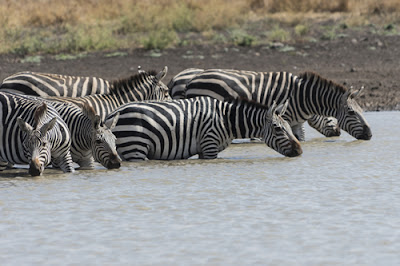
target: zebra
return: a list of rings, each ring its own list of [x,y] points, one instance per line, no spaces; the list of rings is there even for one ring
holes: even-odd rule
[[[110,92],[110,82],[101,78],[93,77],[70,76],[57,74],[43,73],[25,71],[14,74],[4,79],[0,87],[0,90],[10,92],[21,93],[21,94],[45,97],[50,96],[73,97],[79,97],[94,94],[106,94]]]
[[[71,139],[70,133],[68,127],[59,115],[55,108],[40,100],[33,100],[24,96],[11,93],[6,93],[0,92],[0,170],[4,170],[8,166],[15,164],[29,164],[29,173],[33,176],[37,176],[42,174],[45,167],[51,163],[56,168],[60,168],[64,172],[74,172],[74,168],[70,151]]]
[[[18,93],[26,95],[39,96],[45,98],[49,96],[64,97],[83,97],[88,95],[101,94],[111,94],[111,87],[120,85],[126,81],[133,80],[136,75],[133,75],[126,79],[109,81],[98,77],[85,77],[64,75],[58,74],[32,72],[27,71],[14,74],[4,79],[0,87],[0,91]],[[159,76],[160,86],[166,91],[167,87],[160,81],[166,74],[168,70],[166,66],[163,71],[163,76]],[[138,73],[144,74],[147,72],[138,67]],[[155,75],[155,71],[149,71],[148,75]],[[125,84],[129,87],[131,85]]]
[[[233,101],[222,101],[209,97],[197,97],[189,99],[165,101],[150,101],[130,103],[122,106],[108,116],[106,121],[113,119],[118,112],[119,117],[113,132],[117,138],[117,150],[123,160],[129,161],[153,159],[163,160],[186,159],[198,153],[200,159],[212,159],[217,158],[217,154],[228,146],[234,138],[262,137],[267,145],[283,155],[290,157],[298,156],[303,153],[300,144],[293,134],[289,125],[281,116],[286,110],[287,105],[280,105],[278,109],[274,103],[269,109],[262,105],[242,99],[237,99]]]
[[[71,103],[82,107],[84,104],[88,104],[94,108],[95,113],[99,115],[102,122],[108,114],[123,104],[134,101],[151,100],[170,100],[168,89],[161,81],[165,76],[167,72],[167,66],[163,70],[158,73],[154,71],[143,71],[125,79],[113,81],[110,86],[110,90],[108,94],[97,94],[80,97],[63,97],[49,96],[44,99],[54,102],[55,101],[66,103]]]
[[[121,160],[116,150],[115,136],[111,131],[115,124],[112,120],[109,125],[102,125],[100,117],[97,115],[92,107],[86,103],[80,108],[74,104],[47,100],[46,102],[53,105],[68,126],[71,134],[71,152],[72,160],[80,166],[79,170],[94,169],[94,160],[100,163],[105,167],[109,169],[114,169],[120,167]]]
[[[186,85],[197,75],[205,71],[204,69],[196,68],[189,68],[182,71],[172,78],[168,84],[170,95],[173,99],[184,99],[185,95]],[[314,115],[307,120],[308,124],[322,134],[327,137],[340,136],[341,132],[339,127],[337,124],[337,120],[333,117],[329,117]],[[306,140],[304,139],[305,133],[304,128],[302,128],[302,133],[300,136],[296,135],[302,141]],[[224,77],[221,76],[217,78],[223,79]],[[215,96],[218,98],[222,100],[222,97]],[[190,96],[195,97],[195,94]],[[200,94],[204,96],[204,93]]]
[[[362,92],[363,87],[359,90],[349,89],[343,86],[325,78],[316,73],[308,71],[296,76],[291,73],[285,72],[257,72],[232,70],[210,69],[197,74],[186,86],[185,97],[190,98],[205,95],[221,99],[232,97],[245,97],[270,107],[274,100],[279,104],[289,99],[288,111],[284,114],[283,118],[287,120],[291,126],[294,133],[300,140],[304,140],[304,130],[303,123],[315,115],[336,118],[340,128],[344,130],[357,139],[366,140],[371,139],[372,135],[369,125],[362,113],[362,110],[356,101],[357,96]]]

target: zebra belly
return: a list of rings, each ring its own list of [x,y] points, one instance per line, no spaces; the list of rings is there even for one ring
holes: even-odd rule
[[[197,142],[196,140],[179,144],[175,139],[173,142],[171,137],[161,139],[159,134],[133,126],[128,129],[127,128],[123,129],[117,126],[113,131],[113,132],[117,138],[116,143],[117,151],[123,160],[129,161],[150,159],[157,160],[163,160],[186,159],[190,158],[190,157],[199,153]]]

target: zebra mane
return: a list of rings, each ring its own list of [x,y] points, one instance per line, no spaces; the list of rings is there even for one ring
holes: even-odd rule
[[[348,89],[342,85],[335,82],[331,80],[325,78],[318,74],[314,72],[308,71],[305,72],[300,74],[299,77],[301,79],[306,80],[310,80],[315,79],[325,88],[333,88],[338,91],[344,93],[348,91]]]
[[[80,106],[84,115],[88,117],[91,121],[93,121],[95,116],[96,116],[96,113],[93,107],[89,104],[85,102],[84,104]]]
[[[122,88],[126,87],[130,88],[132,83],[133,84],[140,83],[144,79],[149,76],[156,76],[157,72],[155,70],[152,70],[148,71],[142,71],[136,74],[130,76],[126,78],[114,80],[110,82],[110,93],[114,92]]]

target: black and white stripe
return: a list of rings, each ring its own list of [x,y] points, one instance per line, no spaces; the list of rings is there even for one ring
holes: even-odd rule
[[[113,124],[107,125],[102,124],[101,121],[100,116],[97,115],[92,107],[86,104],[80,108],[74,104],[55,101],[50,101],[46,100],[47,103],[53,105],[67,125],[71,134],[71,153],[73,161],[77,163],[80,167],[80,170],[90,169],[94,169],[94,160],[100,163],[105,167],[109,169],[119,168],[121,160],[117,153],[115,141],[117,139],[111,131]]]
[[[299,156],[302,152],[300,144],[293,135],[288,123],[275,113],[276,105],[272,105],[269,109],[262,105],[244,100],[237,100],[230,102],[221,101],[208,97],[198,97],[190,99],[167,101],[151,101],[132,103],[122,106],[109,116],[107,120],[112,120],[118,111],[119,118],[113,131],[117,138],[117,150],[123,160],[130,161],[152,159],[170,160],[177,159],[186,159],[198,153],[199,158],[208,159],[216,158],[218,153],[226,148],[234,138],[244,138],[257,137],[262,138],[267,145],[285,156]],[[278,112],[285,113],[285,106],[281,106]]]
[[[79,97],[94,94],[102,94],[109,93],[110,87],[110,82],[101,78],[93,77],[86,77],[70,76],[57,74],[30,72],[19,72],[4,79],[0,87],[2,91],[14,92],[23,94],[44,97],[50,96],[73,97]]]
[[[59,115],[55,108],[47,104],[40,100],[35,100],[16,94],[0,92],[0,159],[2,167],[2,171],[7,164],[30,164],[29,173],[34,176],[41,175],[45,167],[51,163],[54,167],[59,168],[65,172],[74,172],[72,160],[70,152],[71,139],[68,127]]]
[[[151,71],[143,71],[126,79],[114,81],[111,84],[110,90],[108,94],[101,94],[89,95],[82,97],[46,97],[47,100],[71,103],[81,106],[86,104],[94,108],[95,113],[99,115],[102,121],[104,121],[105,117],[120,106],[129,102],[147,100],[166,100],[170,99],[167,86],[160,81],[165,77],[167,71],[166,67],[158,73]]]
[[[204,69],[196,68],[190,68],[182,71],[172,78],[168,84],[170,94],[173,99],[184,99],[185,97],[186,85],[197,75],[205,71]],[[340,129],[337,124],[337,120],[335,118],[316,115],[307,120],[310,126],[315,129],[319,132],[327,137],[340,136]],[[304,126],[301,130],[302,134],[298,134],[296,131],[296,136],[302,141],[304,141],[305,135]],[[214,95],[215,98],[222,100],[222,98],[218,95]],[[245,86],[253,85],[253,83],[246,83]],[[191,94],[191,97],[195,97],[197,95]],[[202,94],[198,96],[205,96]],[[222,75],[220,78],[223,79]],[[247,88],[250,90],[252,88]]]
[[[369,140],[372,136],[370,128],[362,113],[362,110],[354,99],[359,93],[359,91],[354,92],[342,86],[311,72],[307,72],[297,76],[287,72],[257,72],[232,70],[210,69],[197,74],[186,86],[185,97],[189,98],[201,95],[214,97],[220,99],[244,97],[258,102],[267,106],[271,106],[272,102],[282,103],[289,99],[288,111],[284,115],[284,119],[288,121],[292,128],[294,134],[302,140],[304,139],[304,132],[303,123],[316,115],[320,116],[336,118],[340,127],[354,137],[358,139]]]

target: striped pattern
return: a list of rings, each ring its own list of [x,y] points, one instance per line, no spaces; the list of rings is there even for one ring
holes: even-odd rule
[[[35,100],[19,95],[0,92],[0,108],[1,112],[0,119],[0,160],[3,167],[8,164],[30,164],[30,169],[29,171],[31,175],[40,175],[46,166],[51,162],[54,167],[59,168],[65,172],[73,172],[74,170],[70,153],[71,137],[67,126],[53,107],[40,100]]]
[[[210,69],[196,75],[186,86],[186,98],[196,97],[200,95],[209,96],[220,99],[244,97],[258,102],[267,106],[271,106],[273,102],[282,103],[289,99],[288,111],[284,115],[284,119],[288,121],[291,126],[294,133],[300,139],[304,139],[304,132],[303,123],[315,115],[336,118],[340,127],[354,137],[358,139],[369,140],[372,136],[370,128],[362,113],[362,110],[355,100],[355,96],[359,95],[359,91],[352,91],[342,86],[311,72],[304,73],[298,77],[288,72],[259,72],[215,69]]]
[[[172,78],[168,84],[168,88],[172,99],[185,99],[185,94],[186,86],[189,82],[192,79],[198,74],[202,73],[205,69],[194,68],[190,68],[182,71]]]
[[[211,159],[216,158],[218,153],[226,148],[234,138],[261,137],[267,145],[285,156],[299,156],[302,152],[301,147],[286,121],[280,116],[275,113],[276,108],[274,104],[269,110],[261,105],[240,100],[229,102],[220,101],[209,97],[197,97],[190,99],[161,102],[157,101],[142,102],[126,104],[118,109],[119,118],[113,132],[117,138],[117,149],[122,159],[128,161],[152,159],[168,160],[179,159],[186,159],[197,154],[203,159]],[[115,112],[106,119],[113,119]],[[286,110],[282,107],[282,113]]]
[[[80,170],[93,169],[94,167],[94,160],[100,163],[105,167],[109,169],[119,168],[121,160],[117,153],[115,141],[117,139],[111,131],[113,125],[101,125],[100,117],[96,114],[92,107],[86,104],[81,109],[75,105],[66,103],[46,101],[50,104],[52,104],[59,113],[61,117],[67,124],[71,134],[71,153],[73,161],[77,163],[80,167]]]
[[[72,103],[83,107],[86,104],[93,107],[96,114],[100,116],[101,121],[104,121],[105,117],[120,106],[129,102],[147,100],[166,100],[170,99],[167,86],[160,81],[165,77],[168,68],[164,68],[161,72],[157,73],[153,71],[145,72],[144,71],[137,74],[126,79],[115,81],[111,83],[109,94],[98,94],[81,97],[47,97],[46,99],[52,101],[56,101],[64,103]]]
[[[110,87],[109,81],[95,77],[80,77],[46,73],[28,72],[20,72],[10,76],[3,80],[0,89],[4,91],[19,93],[29,95],[44,97],[50,96],[73,97],[79,97],[94,94],[100,94],[109,93]]]
[[[189,68],[179,73],[171,79],[167,86],[169,87],[170,94],[173,99],[184,99],[185,97],[186,85],[197,75],[205,71],[204,69],[194,68]],[[327,137],[340,136],[340,129],[337,124],[337,120],[332,117],[327,117],[316,115],[307,120],[310,126],[315,129],[319,132]],[[299,140],[304,141],[305,139],[305,135],[304,126],[301,129],[301,135],[298,131],[296,135]],[[218,95],[213,96],[218,99],[222,100],[223,98]],[[190,97],[196,97],[193,92]],[[245,86],[252,85],[247,82]],[[251,87],[246,89],[251,90]],[[221,76],[220,79],[224,79]],[[255,98],[251,100],[256,100]]]

